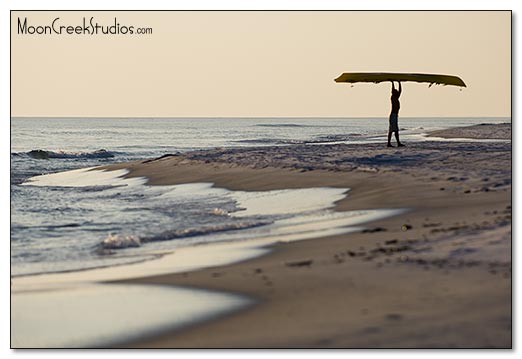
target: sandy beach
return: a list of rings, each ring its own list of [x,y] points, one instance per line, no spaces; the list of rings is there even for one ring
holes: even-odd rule
[[[439,131],[431,136],[453,138],[490,138],[490,132],[497,141],[431,141],[410,143],[404,148],[387,148],[380,144],[352,145],[348,144],[219,149],[169,155],[144,161],[108,166],[107,169],[129,168],[129,177],[146,176],[151,185],[211,182],[216,186],[237,190],[263,190],[325,186],[351,188],[349,195],[335,205],[338,211],[383,208],[408,208],[406,213],[367,224],[363,232],[274,245],[268,255],[235,264],[190,272],[134,279],[127,282],[212,289],[246,295],[259,301],[256,305],[209,322],[116,346],[136,348],[477,348],[510,348],[512,344],[511,259],[511,125],[480,126]]]

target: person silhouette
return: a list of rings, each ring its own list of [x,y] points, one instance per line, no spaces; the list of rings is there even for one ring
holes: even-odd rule
[[[389,127],[387,147],[393,147],[391,141],[392,133],[395,133],[395,137],[397,142],[397,147],[403,147],[404,145],[400,142],[399,137],[398,119],[398,115],[400,107],[400,103],[399,99],[402,92],[401,82],[398,81],[399,86],[397,90],[393,81],[392,80],[391,101],[391,107],[392,105],[391,112],[389,118]]]

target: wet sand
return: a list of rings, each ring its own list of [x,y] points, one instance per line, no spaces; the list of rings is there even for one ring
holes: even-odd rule
[[[503,124],[481,124],[473,126],[462,127],[456,128],[446,129],[438,131],[434,131],[429,134],[432,136],[436,136],[446,138],[463,138],[486,139],[511,139],[511,123],[505,123]]]
[[[381,144],[359,145],[309,145],[200,151],[108,167],[130,169],[129,176],[147,176],[152,184],[176,184],[192,182],[213,182],[217,186],[237,190],[262,190],[319,186],[351,187],[347,198],[337,203],[336,210],[387,208],[409,208],[408,213],[367,224],[363,232],[297,242],[276,244],[268,255],[236,264],[191,272],[135,279],[127,282],[207,288],[244,294],[259,300],[259,304],[239,312],[182,330],[174,331],[123,344],[118,347],[219,348],[437,348],[511,348],[511,142],[436,142],[409,143],[405,148],[386,148]],[[487,126],[473,130],[475,138],[484,138],[494,128]],[[500,131],[507,140],[512,132]],[[455,137],[464,137],[465,128]]]

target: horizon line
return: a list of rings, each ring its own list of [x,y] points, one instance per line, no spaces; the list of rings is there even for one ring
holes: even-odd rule
[[[12,116],[11,114],[10,118],[56,118],[62,119],[66,118],[75,119],[104,119],[102,118],[111,119],[191,119],[333,119],[374,118],[385,118],[389,115],[383,116],[46,116]],[[483,116],[462,115],[458,116],[445,115],[443,116],[401,116],[401,118],[512,118],[512,115],[504,116],[499,115]]]

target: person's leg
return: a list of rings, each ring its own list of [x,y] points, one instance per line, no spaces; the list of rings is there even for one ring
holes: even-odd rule
[[[399,137],[399,132],[397,131],[395,132],[395,136],[398,146],[399,147],[403,147],[404,145],[400,142]]]
[[[390,130],[388,133],[388,138],[387,147],[393,147],[391,144],[391,139],[392,133]]]

